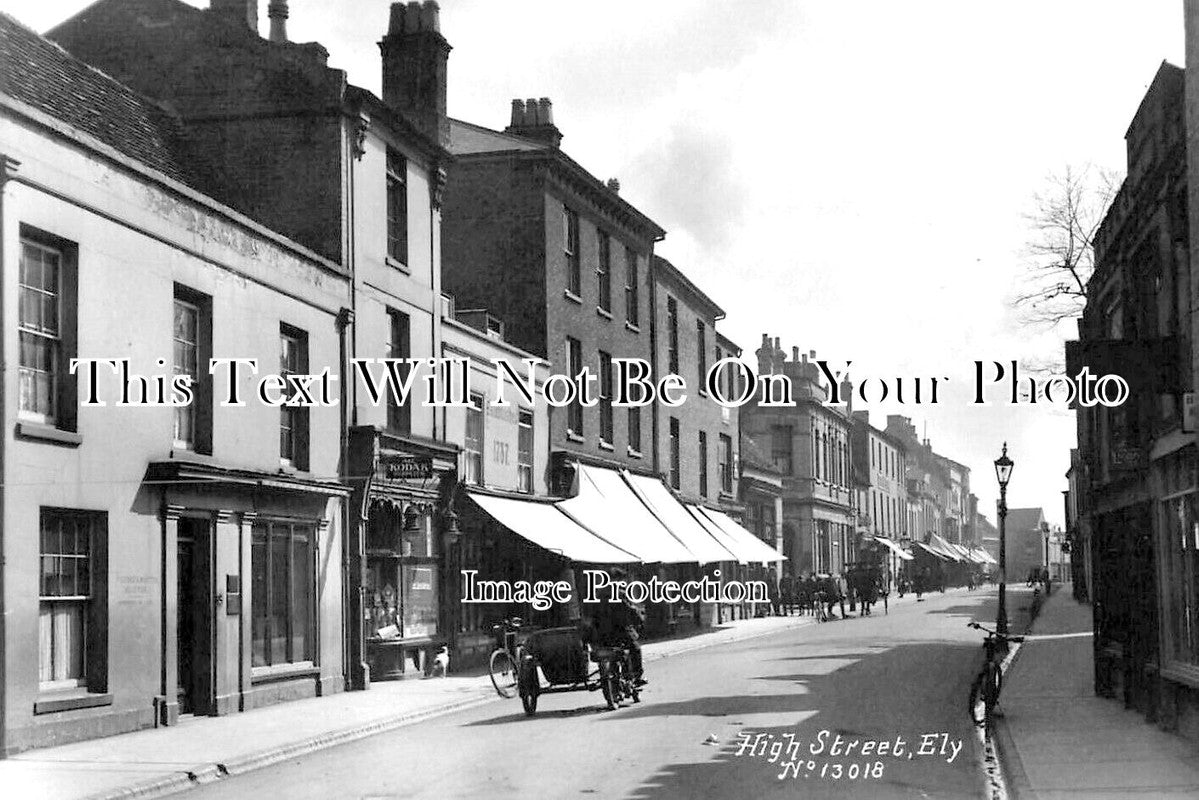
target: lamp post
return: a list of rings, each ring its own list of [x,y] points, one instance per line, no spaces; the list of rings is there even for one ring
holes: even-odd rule
[[[1007,455],[1007,445],[1004,441],[1002,456],[994,462],[996,474],[1000,489],[1000,495],[997,509],[999,521],[999,571],[1000,575],[996,629],[1001,634],[1006,634],[1008,629],[1008,621],[1006,609],[1006,517],[1007,513],[1006,496],[1006,489],[1010,478],[1014,463]]]

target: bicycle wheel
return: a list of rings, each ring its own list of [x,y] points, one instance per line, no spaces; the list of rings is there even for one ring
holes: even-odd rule
[[[498,649],[491,653],[489,664],[489,672],[494,688],[501,697],[508,698],[515,696],[517,687],[517,675],[516,668],[506,650]]]
[[[985,719],[988,724],[992,721],[995,709],[998,704],[1002,681],[1002,675],[999,665],[991,660],[984,668],[982,689],[985,712]]]
[[[981,698],[984,673],[980,672],[974,679],[972,683],[969,696],[968,713],[973,723],[977,726],[981,726],[985,724],[985,714],[980,718],[977,712],[977,708]]]

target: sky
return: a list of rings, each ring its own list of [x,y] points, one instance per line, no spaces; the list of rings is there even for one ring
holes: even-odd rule
[[[657,248],[727,312],[719,328],[752,356],[765,332],[840,369],[847,360],[853,380],[886,381],[894,392],[897,378],[944,377],[938,404],[854,403],[884,428],[887,414],[909,415],[936,451],[970,467],[980,508],[993,522],[997,490],[992,463],[1006,440],[1015,466],[1008,492],[1009,507],[1042,506],[1051,523],[1060,524],[1075,418],[1066,408],[1007,404],[1007,384],[994,386],[986,408],[972,404],[974,362],[1060,359],[1062,341],[1075,335],[1068,325],[1047,332],[1024,325],[1009,304],[1027,265],[1028,215],[1049,174],[1084,164],[1124,172],[1124,132],[1162,60],[1183,65],[1183,6],[1181,0],[1012,0],[1006,3],[779,0],[607,0],[603,3],[550,0],[443,0],[440,26],[450,44],[448,113],[454,117],[502,130],[513,98],[550,97],[565,151],[601,180],[619,177],[622,195],[669,232]],[[379,40],[386,31],[389,4],[383,0],[291,0],[288,32],[292,41],[320,41],[352,83],[380,93]],[[0,1],[0,9],[42,32],[86,6],[80,0]],[[260,0],[260,32],[267,33],[266,0]]]

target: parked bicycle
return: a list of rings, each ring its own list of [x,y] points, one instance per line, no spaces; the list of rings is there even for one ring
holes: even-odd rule
[[[517,633],[524,623],[520,617],[513,617],[502,620],[499,624],[493,625],[492,630],[496,638],[496,646],[489,658],[489,672],[494,688],[501,697],[510,698],[516,696],[518,679],[518,666],[520,662],[520,646],[517,639]]]
[[[1024,637],[998,633],[976,622],[968,622],[967,626],[987,633],[984,642],[985,661],[982,669],[972,685],[970,694],[969,711],[971,718],[977,726],[989,726],[993,720],[1002,687],[1002,660],[1007,648],[999,648],[1000,642],[1015,643],[1024,641]],[[980,699],[983,706],[983,715],[981,719],[976,715]]]

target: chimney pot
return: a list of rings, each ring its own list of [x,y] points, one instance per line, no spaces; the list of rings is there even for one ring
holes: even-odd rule
[[[427,0],[421,8],[421,15],[422,29],[428,31],[439,32],[439,4],[433,0]]]
[[[403,2],[391,3],[390,10],[390,15],[388,31],[388,35],[393,36],[405,33],[405,18],[406,8]]]
[[[539,123],[545,125],[553,125],[552,104],[549,98],[543,97],[538,100],[539,118]]]
[[[417,0],[413,0],[407,3],[405,14],[405,33],[417,33],[421,28],[421,3]]]
[[[797,362],[800,360],[799,355],[799,351],[797,346],[792,346],[792,361]]]
[[[607,182],[607,186],[612,192],[618,193],[620,189],[620,181],[616,178],[610,178]]]
[[[270,24],[269,37],[270,42],[282,43],[287,42],[286,22],[289,16],[289,12],[287,0],[270,0],[268,7],[268,16]]]
[[[540,111],[538,104],[535,98],[528,98],[525,103],[526,112],[525,119],[525,125],[532,127],[541,124]]]
[[[524,102],[518,98],[511,101],[511,107],[510,126],[514,127],[522,125],[524,118]]]

